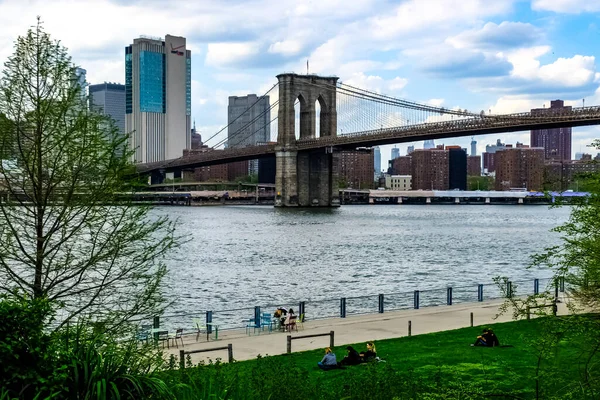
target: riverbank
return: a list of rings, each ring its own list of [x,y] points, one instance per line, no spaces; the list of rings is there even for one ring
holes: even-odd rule
[[[409,321],[412,336],[416,335],[457,329],[471,326],[471,312],[473,316],[473,325],[491,325],[495,323],[512,321],[511,312],[498,317],[499,307],[504,300],[491,300],[477,303],[463,303],[458,305],[430,307],[424,309],[395,311],[378,314],[358,315],[345,318],[336,318],[307,321],[298,330],[291,333],[284,333],[277,331],[247,329],[222,331],[218,335],[218,341],[212,333],[209,341],[204,333],[196,342],[196,333],[192,331],[184,331],[184,346],[167,349],[167,354],[172,354],[178,357],[180,350],[190,351],[233,345],[233,356],[235,360],[250,360],[260,356],[285,354],[287,350],[287,335],[297,336],[329,333],[334,330],[335,344],[345,344],[404,337],[409,335]],[[329,336],[313,338],[293,341],[292,352],[320,349],[329,346]],[[192,362],[218,358],[227,360],[227,350],[213,353],[199,353],[191,355]],[[566,299],[561,292],[558,315],[567,314]]]

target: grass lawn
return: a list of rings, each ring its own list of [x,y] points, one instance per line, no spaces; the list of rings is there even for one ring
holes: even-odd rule
[[[255,360],[187,369],[183,377],[176,372],[171,372],[171,376],[194,387],[200,398],[250,398],[260,399],[286,397],[303,399],[320,398],[326,399],[357,398],[536,398],[536,371],[539,349],[550,349],[539,340],[541,330],[557,329],[551,318],[541,318],[536,320],[491,324],[501,344],[513,347],[486,348],[469,346],[484,327],[468,328],[416,336],[376,341],[377,355],[387,362],[347,367],[342,370],[321,371],[316,364],[322,358],[323,350],[301,352],[288,355],[259,358]],[[578,352],[584,347],[571,337],[559,342],[560,351],[545,355],[542,364],[539,389],[542,398],[561,398],[561,394],[573,389],[579,380],[580,366],[572,361],[581,359]],[[346,354],[346,344],[334,347],[339,361]],[[352,344],[359,352],[366,349],[365,343]]]

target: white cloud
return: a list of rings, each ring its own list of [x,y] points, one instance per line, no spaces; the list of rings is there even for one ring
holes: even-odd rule
[[[380,76],[374,75],[367,75],[361,71],[352,75],[343,81],[343,83],[363,89],[364,89],[379,93],[388,94],[396,93],[400,91],[408,84],[408,80],[404,78],[396,77],[390,80],[386,80]]]
[[[279,41],[271,44],[268,50],[269,53],[282,54],[286,56],[290,56],[298,54],[303,48],[303,43],[298,40],[285,40]]]
[[[260,49],[258,43],[246,42],[239,43],[212,43],[208,44],[208,47],[206,59],[206,64],[210,66],[221,67],[242,62],[250,57],[258,54]]]
[[[570,58],[558,58],[554,63],[543,65],[542,66],[538,58],[546,53],[551,49],[547,46],[525,49],[521,49],[512,53],[507,56],[508,61],[513,64],[513,70],[510,74],[514,77],[529,80],[539,80],[554,84],[558,83],[563,86],[568,87],[579,87],[594,82],[597,78],[594,56],[588,56],[576,55]]]
[[[532,9],[538,11],[551,11],[559,13],[563,13],[576,14],[586,12],[600,12],[600,2],[592,0],[532,0]]]

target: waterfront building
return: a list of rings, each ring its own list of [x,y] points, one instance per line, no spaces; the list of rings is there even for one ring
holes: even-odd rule
[[[89,99],[90,109],[91,109],[100,114],[108,116],[112,119],[121,134],[125,134],[125,85],[116,83],[105,83],[99,84],[89,85]]]
[[[600,163],[593,160],[590,154],[583,154],[581,160],[555,161],[546,161],[544,168],[544,179],[545,189],[551,190],[562,191],[570,189],[578,190],[578,179],[580,175],[600,172]]]
[[[374,147],[374,169],[375,177],[379,176],[381,172],[381,154],[379,146],[375,146],[377,147]]]
[[[385,188],[387,189],[403,191],[411,190],[411,183],[412,177],[409,175],[385,175]]]
[[[411,166],[412,160],[411,156],[400,156],[395,159],[390,160],[391,168],[391,173],[395,175],[410,175],[412,172],[412,168]]]
[[[449,190],[449,151],[441,148],[434,149],[418,149],[411,153],[412,185],[413,190]]]
[[[126,108],[125,131],[131,132],[130,145],[134,151],[133,162],[144,163],[160,161],[181,157],[183,150],[191,148],[191,52],[186,49],[186,38],[166,35],[164,39],[145,37],[134,39],[133,43],[125,48],[125,66]]]
[[[539,147],[544,149],[544,156],[546,160],[563,161],[571,160],[572,132],[572,127],[564,127],[562,128],[556,128],[536,130],[531,130],[530,135],[530,143],[531,147]],[[550,108],[540,108],[531,110],[532,116],[548,115],[559,114],[565,111],[571,111],[572,106],[564,106],[564,100],[555,100],[551,102]]]
[[[374,150],[370,149],[365,151],[341,151],[339,154],[339,179],[347,184],[347,187],[358,189],[362,188],[369,189],[373,187],[374,179],[373,171],[374,159]]]
[[[258,183],[264,184],[268,183],[275,184],[276,170],[276,160],[275,156],[268,157],[262,158],[258,160]]]
[[[530,148],[522,145],[516,148],[508,147],[496,152],[496,169],[495,190],[511,190],[518,189],[522,190],[539,191],[543,190],[544,172],[544,148]]]
[[[400,149],[396,147],[395,147],[391,149],[391,160],[393,160],[399,157],[400,155]]]
[[[448,169],[449,167],[448,176],[448,188],[451,190],[467,190],[467,151],[459,146],[446,146],[446,151],[448,151]]]
[[[468,156],[467,161],[467,175],[470,176],[480,176],[481,174],[481,156]]]

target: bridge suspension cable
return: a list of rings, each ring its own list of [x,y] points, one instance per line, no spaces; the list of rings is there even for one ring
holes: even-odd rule
[[[238,116],[221,129],[215,133],[209,138],[204,142],[206,143],[213,139],[227,129],[238,120],[248,112],[256,105],[266,96],[277,87],[279,83],[275,83],[265,94],[261,96],[252,104]],[[233,134],[238,134],[240,129]],[[218,145],[222,144],[222,140]],[[217,148],[216,144],[213,148]],[[271,106],[270,110],[274,106]],[[264,115],[264,112],[261,114]]]
[[[250,132],[245,133],[245,130],[263,117],[268,114],[270,115],[271,110],[277,107],[279,103],[278,99],[267,109],[257,115],[243,126],[232,134],[233,135],[224,138],[214,145],[213,148],[216,148],[226,143],[233,138],[238,139],[240,143],[243,143],[246,139],[251,138],[254,134],[259,132],[272,124],[272,122],[276,120],[277,116],[269,121],[266,125],[260,126],[257,130]]]

